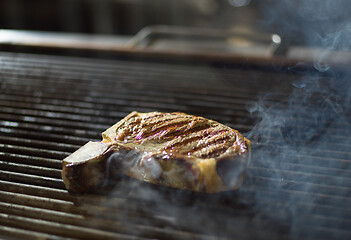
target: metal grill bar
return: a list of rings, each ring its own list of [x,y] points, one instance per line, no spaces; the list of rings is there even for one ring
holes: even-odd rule
[[[2,236],[6,236],[17,239],[29,239],[27,240],[34,239],[58,239],[73,239],[71,238],[65,238],[51,235],[37,232],[36,231],[32,231],[20,229],[18,227],[14,227],[2,226],[0,229],[0,233]]]
[[[291,91],[290,81],[300,77],[294,74],[242,69],[221,69],[213,67],[179,65],[122,61],[108,61],[77,58],[66,58],[32,55],[16,55],[1,53],[0,61],[0,222],[3,226],[0,230],[0,234],[7,236],[32,239],[41,238],[59,239],[64,238],[151,239],[201,239],[264,238],[268,239],[333,237],[341,239],[350,237],[351,212],[348,207],[351,203],[351,153],[348,146],[349,136],[342,124],[334,124],[329,128],[333,133],[329,138],[328,147],[308,145],[288,150],[284,154],[296,156],[277,163],[275,159],[253,159],[244,186],[237,192],[211,196],[185,193],[141,183],[141,188],[153,194],[146,195],[132,189],[136,181],[130,180],[120,185],[109,195],[73,195],[66,192],[61,176],[62,159],[89,140],[99,140],[102,131],[132,111],[183,111],[215,119],[244,132],[251,129],[254,117],[247,112],[247,103],[258,101],[260,93],[271,93],[268,103],[288,103],[286,97]],[[254,149],[264,148],[279,153],[283,149],[278,142],[267,143],[253,141]],[[290,215],[296,215],[302,222],[296,225]],[[287,204],[293,205],[294,213],[286,212]],[[307,117],[302,123],[309,124],[314,119]],[[294,223],[298,231],[289,228]]]
[[[52,153],[56,157],[60,155],[62,159],[68,155],[69,155],[69,152],[64,152],[44,149],[40,146],[32,147],[24,147],[20,145],[18,147],[18,141],[15,141],[16,145],[3,145],[2,148],[4,152],[15,152],[21,154],[25,153],[25,155],[33,155],[33,151],[38,156],[47,157],[48,152]],[[3,163],[3,170],[14,168],[18,170],[14,172],[20,172],[24,170],[28,173],[35,173],[42,176],[45,170],[47,172],[43,176],[51,176],[55,175],[54,170],[41,167],[30,167],[32,166],[19,167],[22,165],[4,162]],[[318,174],[311,173],[311,171],[307,172],[309,178],[308,182],[319,184],[323,178],[329,176],[332,169],[326,167],[322,173]],[[286,180],[295,179],[303,179],[306,174],[302,168],[300,171],[285,171],[284,166],[278,170],[284,175]],[[265,162],[260,162],[258,166],[255,163],[252,168],[255,172],[255,176],[269,176],[276,175],[273,170],[266,167],[261,167]],[[351,184],[350,179],[345,179],[350,176],[341,168],[340,170],[336,171],[336,173],[344,173],[346,177],[334,177],[333,180],[337,182],[336,186],[348,186]],[[60,159],[57,159],[57,168],[60,169],[61,168]],[[292,164],[293,167],[299,167],[300,163],[298,164]],[[60,172],[56,172],[56,176],[60,177]],[[291,169],[291,165],[288,165],[287,169]],[[306,165],[303,166],[307,171],[311,168],[305,168]],[[332,155],[336,155],[334,151],[332,151]],[[333,161],[339,161],[337,158]],[[334,185],[331,181],[329,184]],[[350,161],[346,161],[347,164]],[[270,164],[266,162],[268,165]]]
[[[130,100],[126,98],[122,100],[118,99],[96,98],[92,98],[90,101],[95,103],[95,110],[87,109],[87,106],[82,107],[81,100],[67,100],[72,98],[68,96],[65,100],[55,100],[55,96],[51,96],[51,100],[46,100],[46,102],[55,102],[53,107],[51,103],[47,104],[43,102],[39,104],[32,102],[27,98],[21,103],[21,97],[13,97],[14,102],[10,105],[7,105],[5,101],[0,101],[0,105],[7,107],[30,109],[37,106],[38,110],[47,111],[55,110],[55,112],[76,114],[79,109],[82,119],[84,115],[98,115],[104,112],[96,110],[96,108],[110,109],[117,108],[124,112],[130,112],[133,107],[145,108],[146,109],[151,108],[166,109],[170,109],[174,111],[178,109],[185,111],[190,107],[199,108],[198,112],[204,111],[209,108],[216,108],[216,112],[229,114],[237,116],[244,116],[248,115],[244,112],[245,108],[242,100],[240,101],[233,99],[227,99],[225,104],[218,102],[214,102],[210,99],[201,99],[197,101],[188,99],[176,100],[176,104],[174,100],[168,100],[159,99],[159,101],[154,101],[158,98],[153,97],[152,100],[148,99],[148,100],[141,98],[136,101],[137,95],[133,97],[129,94],[127,95],[134,98]],[[120,117],[120,113],[116,116],[114,112],[110,112],[111,117]],[[177,98],[181,96],[174,94],[172,94]],[[84,100],[83,105],[90,100]],[[182,106],[186,101],[187,107]],[[123,94],[119,96],[123,99]],[[105,105],[99,105],[100,102]],[[114,94],[119,95],[118,92]],[[11,98],[7,100],[11,100]],[[229,113],[229,109],[231,109]]]

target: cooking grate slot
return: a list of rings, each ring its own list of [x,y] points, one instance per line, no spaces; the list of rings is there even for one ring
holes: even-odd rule
[[[267,69],[224,68],[204,66],[191,66],[133,61],[114,61],[65,57],[0,53],[0,222],[2,226],[0,234],[16,238],[36,239],[40,238],[57,239],[77,238],[134,239],[229,239],[237,238],[244,239],[315,239],[326,238],[347,239],[351,237],[351,212],[349,208],[351,204],[351,168],[350,133],[341,118],[337,121],[323,122],[320,132],[316,132],[314,138],[308,139],[287,128],[278,133],[263,130],[253,137],[253,156],[244,185],[238,191],[208,196],[155,186],[128,179],[117,183],[117,188],[104,194],[98,193],[82,195],[71,194],[66,191],[61,176],[62,159],[89,140],[100,140],[102,131],[116,122],[132,111],[182,111],[214,119],[231,126],[248,135],[263,116],[252,110],[269,105],[268,112],[274,107],[287,108],[291,102],[287,97],[297,90],[291,82],[309,77],[300,73],[271,71]],[[304,118],[292,113],[284,118],[288,127],[298,124],[312,126],[316,118],[307,114]],[[312,79],[320,78],[320,84],[329,79],[324,75],[317,76],[313,72]],[[327,135],[329,142],[322,144],[315,144]],[[263,97],[265,106],[258,106]],[[270,140],[265,134],[272,133]],[[344,118],[349,117],[345,110]]]

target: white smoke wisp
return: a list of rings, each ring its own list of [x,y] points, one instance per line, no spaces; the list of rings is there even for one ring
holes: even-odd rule
[[[296,79],[291,82],[291,93],[282,97],[283,101],[273,101],[271,93],[264,93],[260,100],[250,105],[249,111],[257,117],[255,126],[246,136],[254,142],[252,152],[252,166],[249,170],[244,184],[238,192],[225,194],[219,197],[166,188],[123,177],[116,182],[110,198],[106,198],[102,204],[113,210],[115,217],[129,222],[131,213],[135,213],[141,223],[147,225],[153,224],[159,220],[161,226],[174,230],[180,229],[203,234],[214,234],[220,236],[234,236],[238,239],[267,237],[277,233],[274,239],[279,239],[279,229],[283,229],[283,237],[287,231],[290,238],[319,238],[318,226],[329,227],[333,230],[345,230],[345,223],[341,222],[350,202],[351,170],[350,164],[351,128],[351,69],[337,70],[330,60],[333,50],[350,51],[351,39],[350,15],[351,1],[315,0],[275,0],[263,11],[266,15],[262,21],[267,25],[281,27],[291,39],[285,39],[289,44],[301,38],[308,46],[318,46],[322,50],[315,56],[314,67],[311,71],[296,73]],[[125,230],[143,236],[143,229],[132,229]],[[151,169],[156,169],[155,174],[159,172],[151,158],[149,162]],[[129,163],[133,166],[141,160],[141,155]],[[338,238],[331,230],[325,238]],[[120,209],[116,198],[125,200],[120,205],[128,209]]]
[[[318,227],[326,227],[325,237],[336,238],[345,230],[345,226],[341,221],[345,213],[340,208],[345,208],[345,203],[339,202],[338,198],[347,199],[351,197],[350,191],[351,183],[350,179],[351,165],[348,163],[351,159],[350,151],[351,141],[350,115],[351,111],[351,70],[336,65],[332,58],[336,51],[351,51],[350,1],[313,0],[301,1],[283,1],[274,1],[277,5],[270,5],[267,13],[265,24],[278,27],[287,32],[282,34],[291,38],[293,34],[302,38],[307,47],[319,47],[319,51],[314,57],[313,69],[296,74],[296,80],[291,83],[292,90],[289,95],[283,97],[284,101],[278,102],[270,101],[268,93],[255,104],[251,104],[249,110],[257,116],[257,123],[247,135],[257,144],[253,149],[253,160],[258,166],[266,169],[271,174],[263,176],[269,181],[262,183],[268,191],[277,191],[276,206],[279,210],[268,208],[262,193],[258,192],[255,197],[255,205],[258,210],[265,213],[272,218],[280,215],[289,225],[289,233],[292,238],[307,237],[320,237]],[[288,39],[288,43],[293,43],[295,39]],[[256,172],[251,171],[253,180]]]

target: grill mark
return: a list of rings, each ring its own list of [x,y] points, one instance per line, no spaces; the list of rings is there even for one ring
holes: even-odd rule
[[[141,133],[146,135],[141,135],[144,140],[146,139],[151,140],[156,137],[153,135],[163,130],[167,130],[158,136],[169,142],[170,144],[163,149],[165,150],[174,147],[182,146],[192,148],[191,143],[195,145],[198,140],[203,139],[204,141],[190,150],[181,151],[182,154],[192,153],[193,154],[200,158],[206,158],[219,156],[228,149],[228,144],[224,144],[231,138],[229,129],[224,129],[216,124],[212,124],[198,117],[189,117],[177,114],[156,114],[143,119],[140,115],[132,118],[127,124],[122,127],[123,139],[128,136],[133,139],[137,138],[137,135]],[[146,121],[145,120],[149,119],[146,123],[147,127],[142,127],[140,123]],[[131,130],[137,126],[139,131],[133,131]],[[184,138],[178,140],[177,136],[184,136]],[[163,122],[163,125],[158,123]]]
[[[179,126],[174,126],[176,127],[172,129],[163,135],[164,138],[169,140],[170,141],[178,136],[182,136],[187,129],[187,125],[183,124],[185,125]]]
[[[140,123],[141,122],[141,118],[138,116],[136,116],[134,117],[130,119],[129,118],[128,125],[126,125],[126,122],[123,126],[123,128],[128,128],[126,127],[134,126]]]
[[[206,132],[208,131],[209,132],[215,131],[219,128],[220,131],[222,127],[220,127],[216,124],[212,124],[212,126],[209,122],[205,121],[200,124],[202,125],[198,125],[192,128],[186,129],[188,130],[183,133],[187,134],[191,134],[194,133],[198,131],[198,129],[202,130]]]
[[[186,134],[190,134],[189,135],[194,133],[199,132],[202,130],[203,130],[207,129],[211,127],[209,124],[202,124],[204,125],[197,126],[193,128],[190,128],[186,127],[184,132],[183,130],[181,133],[182,134],[176,135],[177,132],[176,131],[165,134],[167,135],[164,136],[170,138],[178,136],[182,136]]]
[[[193,136],[192,138],[184,139],[184,141],[179,142],[175,142],[175,143],[165,147],[164,150],[165,150],[176,147],[180,145],[183,145],[184,146],[193,142],[202,138],[202,136]]]
[[[128,136],[132,138],[133,138],[141,131],[145,132],[147,131],[159,122],[163,121],[158,119],[154,122],[150,121],[145,124],[146,125],[147,123],[147,127],[146,128],[144,127],[143,129],[143,124],[141,124],[141,122],[143,119],[139,116],[135,116],[124,124],[124,125],[120,127],[120,132],[118,135],[118,140],[123,141],[127,135]],[[167,115],[163,113],[164,114],[156,114],[153,116],[146,118],[148,119],[155,118],[161,115]],[[139,125],[139,131],[137,132],[134,131],[133,128]],[[179,116],[175,115],[171,118],[168,119],[175,119],[181,117]]]
[[[152,130],[147,132],[143,131],[145,134],[142,135],[143,138],[146,138],[150,136],[155,134],[156,133],[171,127],[178,128],[182,126],[183,126],[191,121],[191,119],[184,119],[180,118],[178,119],[174,119],[174,120],[161,125],[157,126],[158,127],[154,129],[150,129]],[[179,122],[175,122],[175,120],[179,120]]]
[[[217,145],[220,143],[224,143],[231,138],[229,137],[231,136],[223,134],[219,135],[217,135],[219,134],[213,136],[207,140],[206,140],[201,144],[197,146],[190,151],[187,151],[194,154],[196,154],[196,152],[201,152],[203,149],[208,148],[206,149],[211,148],[215,145]],[[230,130],[224,130],[221,132],[226,132]],[[221,147],[226,147],[227,149],[227,146],[223,146]],[[219,139],[218,137],[219,136]]]
[[[152,129],[153,127],[154,129],[155,124],[161,123],[160,125],[168,123],[166,122],[170,122],[180,119],[186,119],[182,116],[165,116],[162,118],[160,118],[153,122],[151,122],[153,125]]]
[[[175,119],[173,119],[157,126],[155,126],[150,130],[154,131],[158,131],[157,130],[162,128],[171,126],[172,125],[181,127],[182,126],[183,126],[190,121],[191,121],[191,119],[177,118]]]
[[[117,129],[116,130],[116,140],[118,140],[123,141],[125,137],[133,133],[132,132],[131,130],[132,128],[133,127],[139,123],[140,123],[141,119],[137,116],[135,116],[129,119],[122,125]]]
[[[126,136],[127,136],[131,133],[130,132],[129,130],[123,130],[125,131],[118,132],[116,135],[115,140],[122,141],[124,140]]]
[[[162,113],[160,114],[156,114],[152,116],[149,116],[141,119],[145,122],[150,123],[169,120],[176,118],[185,117],[187,117],[181,114],[167,113]]]
[[[151,121],[145,121],[144,119],[142,124],[140,124],[141,129],[145,129],[143,130],[144,132],[148,131],[157,124],[161,123],[162,122],[174,120],[182,117],[183,116],[173,115],[174,116],[169,115],[167,116],[162,117],[164,118],[159,117],[161,118],[154,119],[154,121],[150,120]]]
[[[209,135],[213,131],[210,131],[214,128],[199,128],[198,130],[191,133],[191,134],[179,141],[174,142],[173,144],[169,144],[167,147],[167,149],[170,148],[175,147],[182,144],[184,145],[194,141],[197,139],[200,139]],[[200,133],[203,132],[203,134]],[[201,136],[198,135],[201,134]]]
[[[142,119],[144,120],[147,120],[154,119],[154,118],[166,115],[166,113],[163,113],[158,112],[154,113],[152,115],[150,114],[146,115],[148,116]]]
[[[211,145],[212,146],[207,148],[212,149],[208,152],[200,153],[200,157],[203,158],[208,158],[217,157],[219,156],[229,148],[223,144],[226,140],[223,140],[216,142]],[[192,153],[195,154],[195,153],[196,152]]]
[[[214,151],[206,156],[208,156],[208,158],[214,158],[219,156],[224,153],[227,149],[228,148],[222,145],[221,146],[223,147],[215,149],[214,150]]]

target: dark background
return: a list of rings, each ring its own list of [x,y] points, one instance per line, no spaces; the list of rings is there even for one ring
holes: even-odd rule
[[[351,11],[351,1],[343,0],[306,0],[210,0],[89,0],[0,0],[0,29],[40,30],[46,31],[126,35],[133,35],[146,26],[158,24],[166,25],[189,26],[205,28],[236,29],[245,29],[249,31],[262,31],[276,33],[282,36],[288,45],[330,46],[329,42],[325,42],[328,35],[345,29],[350,21]],[[335,46],[340,49],[345,46]]]

